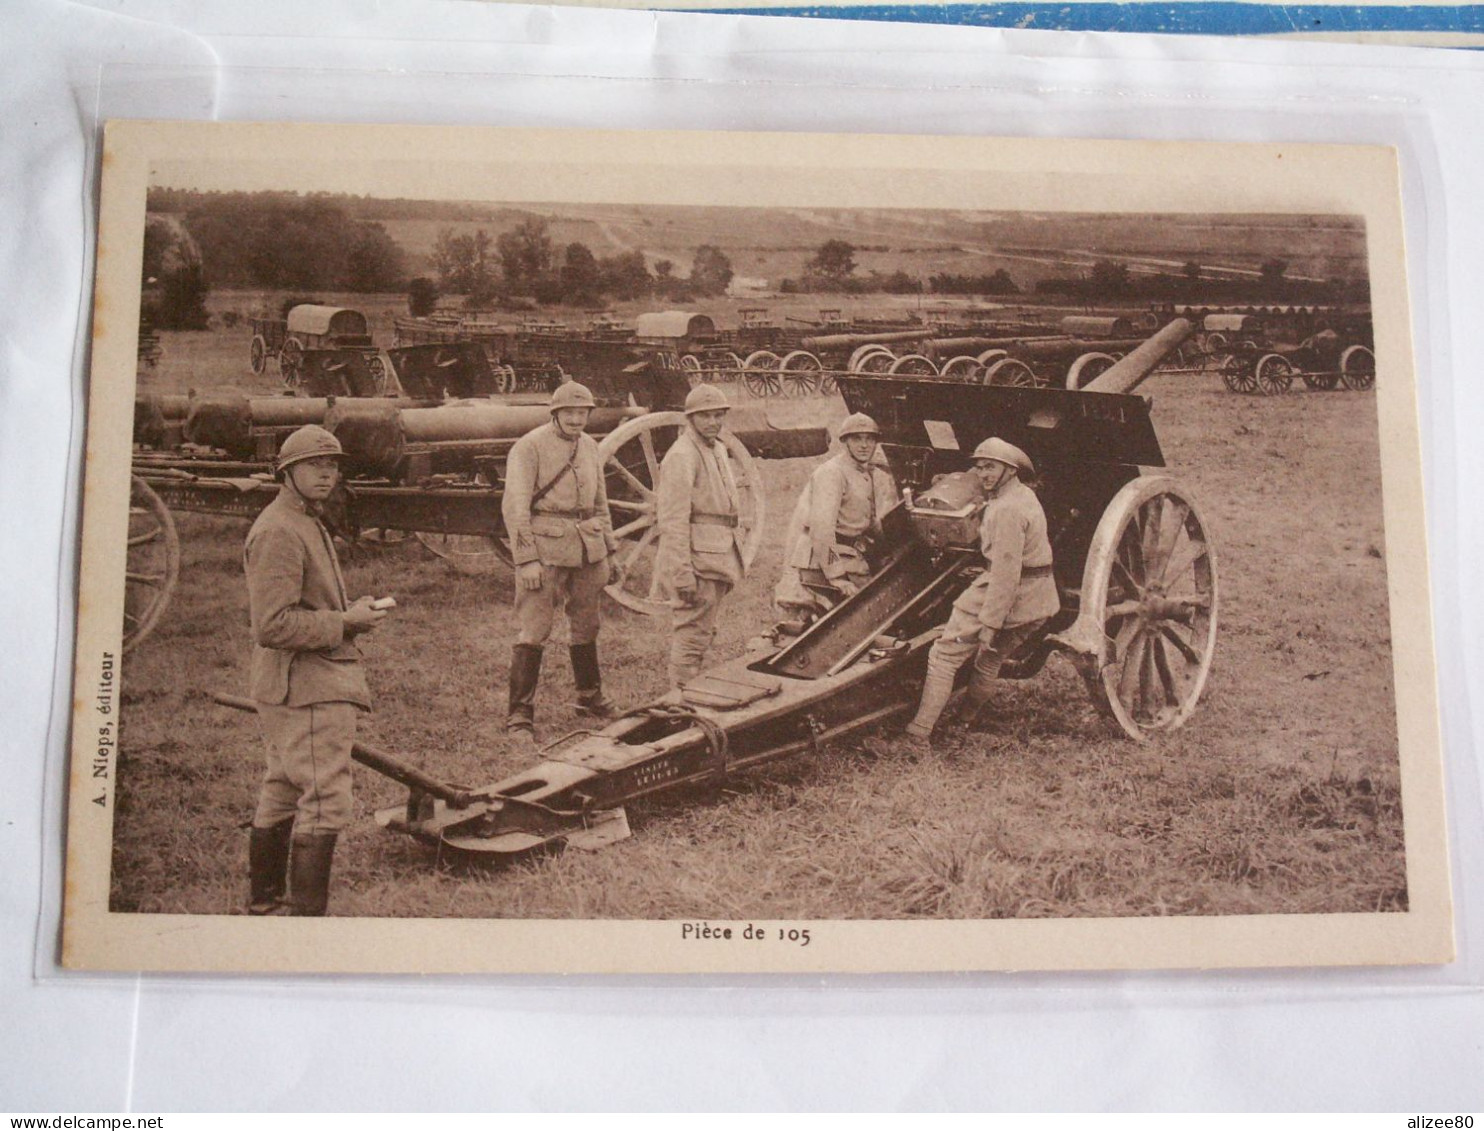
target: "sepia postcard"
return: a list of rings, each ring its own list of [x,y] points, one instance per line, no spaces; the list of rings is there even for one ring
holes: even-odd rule
[[[1440,964],[1454,949],[1411,327],[1396,152],[1382,147],[111,121],[102,148],[61,963],[91,970],[403,973],[852,973]]]

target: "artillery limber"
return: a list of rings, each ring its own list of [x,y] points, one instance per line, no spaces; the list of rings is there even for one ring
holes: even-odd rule
[[[1134,740],[1183,725],[1201,697],[1214,651],[1218,605],[1216,553],[1195,500],[1173,478],[1141,470],[1164,465],[1146,399],[1129,393],[1190,328],[1177,321],[1083,390],[989,386],[967,387],[932,381],[853,375],[840,379],[847,407],[874,415],[906,500],[885,516],[873,578],[795,636],[776,636],[766,646],[712,668],[664,697],[636,708],[598,732],[579,732],[548,745],[539,764],[480,790],[413,783],[406,803],[377,813],[382,826],[442,846],[501,857],[566,843],[599,844],[627,835],[624,804],[675,787],[714,780],[776,758],[813,752],[823,744],[902,717],[914,707],[929,649],[956,598],[984,565],[975,542],[980,501],[962,494],[971,452],[980,441],[995,434],[1025,449],[1035,462],[1055,552],[1062,611],[1012,658],[1001,674],[1022,679],[1038,672],[1053,652],[1068,656],[1082,674],[1097,704]]]

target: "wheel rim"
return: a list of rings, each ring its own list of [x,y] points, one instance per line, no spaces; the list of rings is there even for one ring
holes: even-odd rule
[[[251,368],[255,374],[261,374],[266,366],[267,351],[266,342],[260,335],[255,335],[252,339],[250,348]]]
[[[1260,358],[1254,368],[1254,382],[1264,395],[1275,395],[1287,392],[1293,382],[1292,367],[1285,357],[1275,354],[1268,354]]]
[[[416,532],[416,538],[434,554],[445,561],[458,573],[473,576],[486,575],[504,568],[513,569],[513,555],[508,538],[503,533],[498,537],[478,535],[445,534],[434,532]]]
[[[985,371],[981,382],[986,385],[993,385],[1023,387],[1031,387],[1037,384],[1035,374],[1027,364],[1017,359],[1006,357],[992,364]]]
[[[123,652],[128,652],[139,645],[155,628],[168,605],[178,578],[180,562],[180,544],[172,516],[157,494],[139,477],[131,477],[123,623]]]
[[[798,350],[785,355],[780,363],[782,387],[785,396],[797,398],[807,397],[815,392],[818,386],[818,374],[822,367],[818,357],[806,351]]]
[[[1116,364],[1116,359],[1110,354],[1098,352],[1090,352],[1077,357],[1069,368],[1065,380],[1065,387],[1070,390],[1079,390]]]
[[[1242,358],[1235,355],[1223,355],[1217,359],[1217,367],[1227,388],[1235,392],[1247,394],[1257,390],[1257,380],[1252,368],[1247,365]]]
[[[1083,607],[1103,626],[1104,652],[1092,683],[1095,693],[1126,733],[1136,739],[1180,726],[1197,705],[1208,677],[1214,651],[1218,616],[1217,558],[1195,501],[1169,478],[1142,477],[1125,486],[1111,502],[1096,531],[1085,568],[1082,595]]]
[[[894,360],[890,366],[888,373],[895,376],[918,376],[935,377],[939,375],[938,367],[931,360],[922,354],[909,354]]]
[[[891,370],[897,359],[894,354],[884,349],[878,352],[869,354],[860,361],[857,371],[863,374],[874,375],[886,374]]]
[[[302,347],[297,339],[289,338],[284,343],[278,357],[280,372],[284,383],[288,388],[297,390],[302,382]]]
[[[619,543],[617,555],[620,577],[605,590],[616,603],[642,615],[655,615],[670,608],[665,602],[652,599],[654,557],[658,547],[655,486],[658,478],[661,454],[685,424],[684,413],[658,411],[628,421],[602,439],[598,453],[603,464],[615,536]],[[751,566],[761,542],[765,520],[765,491],[756,462],[739,439],[725,430],[721,436],[731,458],[733,473],[741,498],[742,555],[745,566]]]
[[[944,378],[967,383],[975,383],[981,366],[977,358],[965,355],[961,355],[951,359],[942,366],[939,375]]]
[[[853,350],[845,367],[852,372],[867,372],[862,367],[864,362],[869,358],[882,354],[893,356],[886,347],[878,343],[868,343]]]
[[[1341,355],[1340,364],[1341,371],[1339,380],[1343,382],[1346,388],[1353,391],[1364,391],[1373,387],[1375,382],[1375,360],[1373,352],[1367,347],[1356,345],[1347,348]]]

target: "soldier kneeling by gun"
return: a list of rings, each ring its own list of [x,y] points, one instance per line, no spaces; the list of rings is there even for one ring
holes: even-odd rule
[[[866,552],[881,532],[881,515],[895,504],[895,484],[889,471],[874,464],[880,429],[869,415],[858,413],[848,416],[837,431],[843,450],[814,470],[795,507],[787,534],[783,573],[775,590],[775,602],[782,620],[781,630],[796,635],[818,614],[828,610],[839,598],[852,596],[869,579],[871,571]]]
[[[930,648],[924,688],[918,711],[904,733],[912,746],[929,747],[932,733],[951,696],[957,671],[972,658],[975,663],[960,715],[970,725],[989,700],[1002,663],[1041,628],[1060,608],[1044,511],[1035,493],[1018,478],[1035,471],[1028,456],[1018,448],[996,437],[983,441],[973,452],[973,467],[988,496],[980,522],[980,546],[987,568],[954,603],[952,613],[940,637]]]

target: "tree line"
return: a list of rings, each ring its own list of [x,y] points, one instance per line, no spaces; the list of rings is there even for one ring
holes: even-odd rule
[[[679,276],[673,260],[660,258],[652,263],[642,250],[635,249],[608,256],[597,256],[588,245],[575,241],[559,247],[551,236],[549,223],[541,217],[530,217],[494,238],[482,228],[468,234],[445,228],[439,234],[430,260],[437,279],[415,279],[410,304],[416,314],[429,305],[429,293],[463,294],[467,308],[482,308],[512,304],[524,299],[538,303],[582,306],[654,296],[679,301],[725,294],[734,275],[730,260],[718,247],[706,243],[695,248],[688,276]]]

